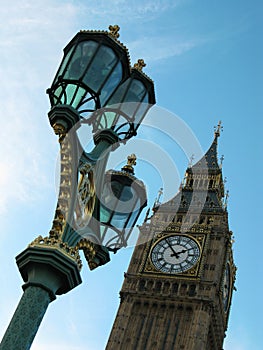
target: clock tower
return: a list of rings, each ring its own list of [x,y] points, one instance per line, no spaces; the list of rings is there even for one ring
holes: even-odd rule
[[[233,237],[228,225],[227,200],[228,195],[224,189],[224,181],[222,175],[222,164],[218,164],[217,153],[217,144],[221,127],[219,123],[211,146],[204,156],[194,165],[190,164],[186,171],[184,180],[178,192],[171,200],[162,204],[157,200],[154,205],[152,218],[146,217],[144,224],[140,228],[140,235],[128,268],[120,294],[120,304],[114,324],[107,345],[106,350],[154,350],[221,350],[226,332],[235,277],[236,268],[233,261],[232,247]]]

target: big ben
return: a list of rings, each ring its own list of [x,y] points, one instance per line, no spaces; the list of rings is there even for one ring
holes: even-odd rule
[[[225,190],[222,172],[222,164],[218,163],[217,146],[221,128],[220,122],[215,131],[213,142],[203,157],[194,164],[190,164],[186,170],[184,180],[177,194],[169,201],[161,204],[157,200],[153,208],[153,215],[146,218],[140,229],[140,235],[129,265],[120,294],[120,304],[107,345],[106,350],[150,350],[154,349],[161,350],[221,350],[226,333],[235,278],[236,269],[233,259],[233,253],[232,248],[233,236],[229,228],[226,200],[228,195]]]

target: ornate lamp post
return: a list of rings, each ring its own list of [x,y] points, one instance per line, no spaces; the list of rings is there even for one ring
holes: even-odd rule
[[[61,158],[60,188],[54,220],[48,237],[39,236],[21,253],[16,257],[17,265],[25,283],[23,287],[24,292],[8,328],[0,345],[1,350],[20,350],[29,349],[48,306],[57,296],[66,293],[81,283],[80,271],[82,265],[78,250],[82,250],[91,270],[110,261],[109,252],[115,252],[122,247],[127,245],[127,241],[142,209],[146,204],[146,193],[143,183],[135,178],[133,167],[136,163],[135,155],[128,157],[128,163],[119,171],[111,170],[105,173],[106,164],[110,152],[136,134],[136,131],[151,105],[155,103],[153,82],[141,71],[144,63],[141,59],[134,67],[130,68],[128,49],[118,41],[118,26],[109,26],[110,31],[80,31],[64,49],[64,57],[50,89],[47,90],[51,104],[51,109],[48,115],[52,128],[59,137]],[[78,137],[78,130],[82,124],[92,124],[95,148],[89,153],[85,152]]]

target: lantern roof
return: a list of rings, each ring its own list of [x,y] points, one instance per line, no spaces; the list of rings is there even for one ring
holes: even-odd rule
[[[108,27],[110,31],[102,30],[80,30],[72,39],[64,49],[66,53],[71,47],[74,42],[81,36],[83,36],[83,39],[88,37],[90,36],[94,38],[95,39],[99,40],[103,37],[104,39],[109,40],[109,44],[113,42],[118,45],[116,46],[118,47],[126,52],[129,67],[131,66],[130,61],[130,57],[129,52],[127,48],[122,42],[118,40],[120,27],[117,25],[111,25]]]

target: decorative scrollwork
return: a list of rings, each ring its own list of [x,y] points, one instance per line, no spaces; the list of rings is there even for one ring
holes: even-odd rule
[[[77,228],[83,228],[88,224],[94,210],[96,197],[95,192],[95,187],[94,174],[89,164],[88,164],[80,169],[80,178],[78,188],[77,198],[75,210],[75,224]]]
[[[105,264],[110,261],[108,249],[89,240],[84,238],[79,241],[76,247],[77,249],[82,250],[89,266],[90,270],[92,270],[100,266]]]
[[[76,247],[76,249],[83,250],[83,252],[88,263],[91,264],[96,254],[96,252],[95,245],[91,242],[86,239],[81,239],[83,240],[79,241]]]

